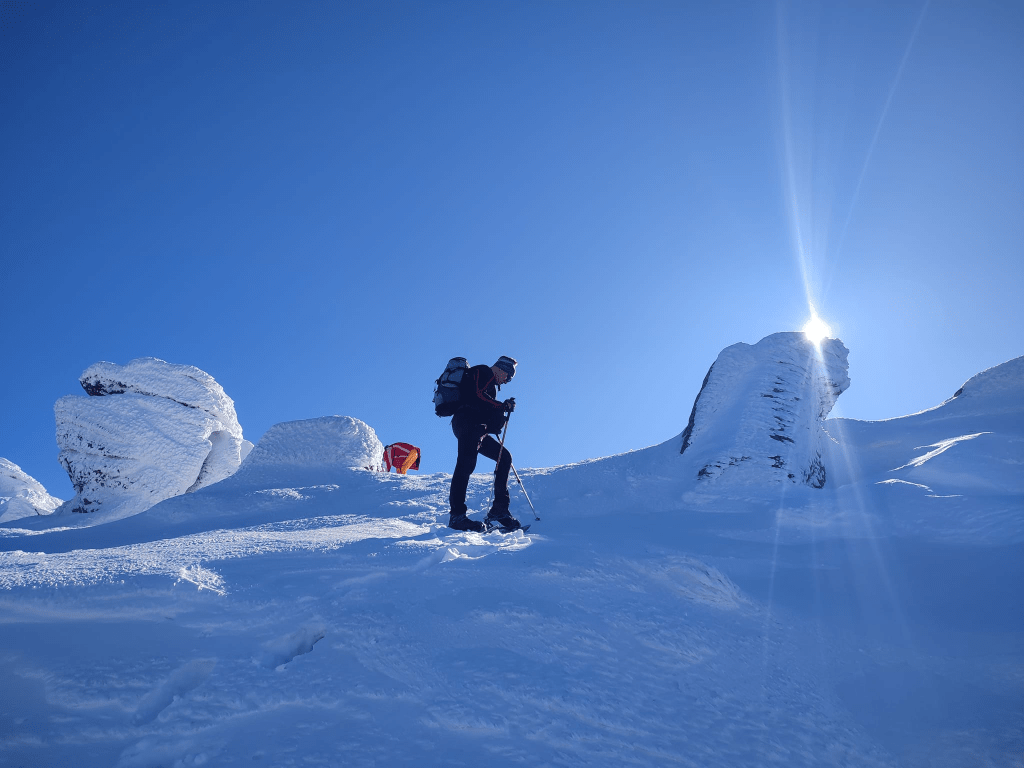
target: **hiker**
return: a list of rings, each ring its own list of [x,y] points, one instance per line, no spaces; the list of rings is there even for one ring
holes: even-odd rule
[[[398,474],[405,475],[409,469],[418,470],[420,465],[420,452],[419,448],[410,444],[400,442],[385,446],[382,459],[384,472],[389,472],[393,466]]]
[[[520,529],[522,524],[509,513],[508,475],[512,464],[511,454],[492,435],[499,435],[515,405],[514,397],[501,402],[495,399],[498,389],[513,378],[517,363],[513,358],[503,356],[492,366],[480,365],[468,368],[463,372],[459,388],[458,405],[451,422],[452,430],[458,440],[458,456],[450,487],[450,511],[449,528],[480,532],[497,526],[504,532]],[[466,496],[469,479],[476,466],[478,453],[496,462],[494,477],[494,501],[483,523],[467,518]]]

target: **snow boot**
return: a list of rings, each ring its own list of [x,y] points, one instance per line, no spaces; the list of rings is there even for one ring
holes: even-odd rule
[[[479,521],[470,519],[464,514],[456,514],[452,513],[449,520],[448,527],[456,530],[477,532],[481,533],[485,531],[485,525]]]
[[[507,533],[523,528],[518,520],[511,516],[507,510],[492,510],[486,517],[484,522],[488,531],[497,528],[502,532]]]

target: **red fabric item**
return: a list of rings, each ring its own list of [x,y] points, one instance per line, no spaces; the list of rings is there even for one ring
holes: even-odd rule
[[[420,452],[419,448],[410,444],[398,442],[384,447],[383,462],[386,471],[390,471],[394,467],[398,472],[403,474],[402,469],[406,461],[413,452],[416,454],[413,463],[405,469],[411,469],[418,470],[420,465]]]

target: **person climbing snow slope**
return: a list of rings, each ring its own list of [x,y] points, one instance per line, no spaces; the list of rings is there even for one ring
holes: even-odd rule
[[[493,366],[479,365],[468,368],[462,376],[458,406],[451,423],[452,430],[458,441],[458,456],[450,487],[450,511],[449,528],[480,532],[496,526],[506,532],[521,528],[521,524],[509,512],[510,497],[508,489],[508,477],[512,462],[511,454],[492,435],[499,435],[515,405],[514,397],[501,402],[496,399],[497,391],[515,376],[517,360],[503,355]],[[466,494],[470,476],[475,469],[478,453],[496,462],[494,477],[494,500],[484,522],[469,519],[467,515]]]

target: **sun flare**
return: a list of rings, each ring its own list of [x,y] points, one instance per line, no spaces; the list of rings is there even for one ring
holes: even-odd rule
[[[809,321],[803,326],[802,331],[809,340],[817,346],[826,338],[831,337],[831,329],[816,313],[812,311],[812,315]]]

